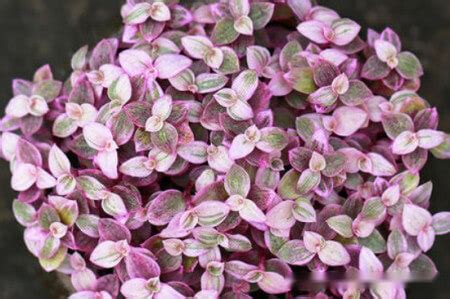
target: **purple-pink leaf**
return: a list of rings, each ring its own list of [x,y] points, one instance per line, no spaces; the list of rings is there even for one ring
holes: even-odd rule
[[[174,190],[168,190],[161,193],[155,198],[151,201],[149,206],[147,210],[147,217],[150,223],[154,225],[165,225],[178,213],[184,211],[186,207],[185,202],[182,195],[180,191]]]
[[[347,107],[343,106],[336,109],[333,114],[332,118],[324,118],[324,124],[327,128],[329,130],[333,132],[339,136],[348,136],[353,134],[363,126],[367,120],[368,115],[365,111],[359,108],[353,107]]]
[[[130,250],[129,246],[125,240],[115,242],[113,241],[105,241],[97,245],[97,246],[93,251],[90,257],[90,261],[100,267],[105,268],[112,268],[119,264],[123,258],[129,254]]]
[[[350,261],[350,256],[349,254],[343,245],[337,242],[333,241],[326,241],[324,246],[318,253],[320,260],[327,265],[332,266],[339,266],[348,264]]]

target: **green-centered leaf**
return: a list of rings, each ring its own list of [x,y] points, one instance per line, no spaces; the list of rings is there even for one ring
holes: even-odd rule
[[[52,101],[60,94],[62,87],[62,82],[57,81],[53,80],[44,80],[36,84],[33,88],[33,94],[42,96],[47,102],[51,102]]]
[[[228,47],[222,47],[219,49],[221,49],[224,55],[222,64],[221,65],[218,70],[221,73],[225,75],[236,73],[240,70],[240,64],[239,59],[235,51],[232,49]]]
[[[386,208],[381,200],[382,199],[378,197],[367,200],[364,204],[362,210],[361,215],[364,220],[371,221],[375,221],[379,219],[385,214],[386,210]]]
[[[212,41],[217,45],[224,45],[229,44],[236,40],[238,38],[239,34],[234,28],[234,21],[231,19],[226,19],[226,18],[217,22],[213,30],[211,37]]]
[[[186,209],[186,205],[181,192],[177,190],[166,190],[158,195],[157,197],[152,200],[147,210],[147,217],[150,223],[154,225],[164,225],[168,224],[171,219],[177,214],[185,210]]]
[[[36,212],[35,208],[31,205],[27,203],[22,202],[17,199],[13,201],[13,212],[16,219],[21,225],[26,226],[27,226],[33,223],[36,219]]]
[[[418,58],[413,54],[409,52],[403,52],[398,54],[398,62],[397,70],[401,76],[405,78],[406,79],[412,80],[419,77],[423,75],[423,69],[421,64]]]
[[[40,264],[45,271],[50,272],[56,270],[63,262],[66,256],[67,252],[67,248],[65,247],[61,247],[56,253],[55,255],[50,258],[46,259],[47,258],[40,258],[39,260]]]
[[[76,222],[76,226],[85,234],[90,237],[94,238],[98,238],[99,236],[99,232],[98,227],[100,218],[98,216],[90,214],[84,214],[79,216]]]
[[[253,23],[254,30],[258,30],[262,29],[268,24],[271,19],[273,15],[275,6],[273,3],[265,2],[257,2],[251,4],[249,16]]]
[[[366,238],[358,238],[358,240],[359,244],[368,248],[372,250],[375,254],[384,253],[386,250],[386,242],[385,240],[379,231],[375,229],[371,235],[370,235]]]
[[[382,124],[387,136],[393,140],[401,133],[405,131],[414,131],[414,125],[412,119],[407,114],[401,113],[387,113],[382,116]]]
[[[225,179],[224,186],[229,195],[233,195],[237,194],[245,197],[249,194],[251,184],[250,177],[244,168],[234,163],[233,166],[229,170],[226,175]]]
[[[314,208],[309,200],[301,197],[297,199],[296,200],[293,206],[293,210],[292,210],[294,218],[298,221],[306,223],[309,223],[316,222],[316,213]]]
[[[345,238],[349,238],[353,237],[352,224],[352,220],[349,216],[345,215],[336,215],[338,216],[334,216],[327,219],[326,222],[331,229],[340,235]]]
[[[282,260],[289,264],[299,266],[304,265],[310,262],[316,254],[307,250],[304,245],[302,241],[298,240],[290,240],[283,245],[278,251],[276,255]]]
[[[94,200],[98,200],[103,198],[103,192],[106,191],[106,187],[103,184],[93,177],[84,175],[85,176],[81,176],[77,177],[77,184],[82,191],[83,191],[87,198]]]
[[[287,172],[284,175],[280,181],[279,185],[278,186],[278,193],[282,199],[295,199],[301,196],[302,195],[298,189],[297,188],[297,183],[300,177],[300,173],[295,170],[296,169],[292,169]]]
[[[167,153],[172,153],[175,149],[178,142],[178,133],[175,127],[168,123],[164,123],[164,126],[157,132],[155,132],[151,133],[151,140],[154,146],[163,151]]]
[[[313,70],[308,67],[304,67],[300,68],[293,68],[287,75],[287,79],[292,85],[293,89],[299,92],[306,94],[310,94],[316,90],[317,88],[315,84]]]

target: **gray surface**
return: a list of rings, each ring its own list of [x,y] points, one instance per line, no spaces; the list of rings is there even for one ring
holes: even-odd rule
[[[65,78],[68,73],[71,54],[82,45],[87,43],[91,45],[97,40],[113,33],[120,22],[119,11],[121,0],[0,0],[0,87],[0,104],[2,109],[11,96],[10,82],[13,77],[30,78],[36,68],[45,63],[51,63],[57,78]],[[448,71],[450,67],[450,4],[448,0],[347,0],[343,1],[329,0],[320,2],[335,8],[344,16],[348,16],[361,23],[365,29],[369,26],[379,30],[388,25],[400,33],[405,49],[409,49],[416,53],[423,62],[426,74],[423,81],[422,95],[439,109],[441,117],[441,129],[450,132],[450,80]],[[28,253],[23,243],[22,229],[13,219],[10,207],[14,194],[9,187],[10,175],[6,163],[0,161],[0,299],[58,298],[54,277],[43,273],[34,257]],[[430,284],[415,284],[408,287],[408,298],[433,298],[445,299],[450,298],[449,286],[445,284],[450,274],[449,236],[437,237],[436,243],[430,254],[436,262],[441,274],[436,281]],[[448,198],[450,187],[448,176],[450,163],[431,158],[424,172],[422,180],[433,179],[435,189],[432,201],[432,210],[450,210],[450,202]]]

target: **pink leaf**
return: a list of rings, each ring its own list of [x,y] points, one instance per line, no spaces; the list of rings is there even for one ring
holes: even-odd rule
[[[28,97],[24,95],[18,95],[10,100],[6,107],[5,113],[9,116],[16,118],[20,118],[28,114]]]
[[[239,134],[233,139],[229,152],[230,157],[235,160],[243,158],[247,156],[254,150],[256,146],[255,143],[249,141],[244,134]]]
[[[383,271],[384,269],[382,263],[370,249],[366,247],[362,247],[360,252],[359,259],[359,268],[362,273],[368,277],[372,277],[377,278],[377,275],[380,275]]]
[[[367,120],[367,114],[364,110],[354,107],[339,107],[333,112],[333,116],[335,121],[333,128],[334,133],[340,136],[350,136],[362,127]]]
[[[292,210],[294,202],[290,200],[286,200],[281,202],[268,211],[267,215],[266,223],[269,227],[282,230],[290,229],[295,224],[296,220],[293,216]]]
[[[339,46],[343,46],[348,44],[356,38],[358,34],[362,27],[355,22],[349,19],[344,18],[342,19],[336,20],[333,22],[331,27],[334,33],[332,39],[331,39],[333,43]]]
[[[36,182],[37,178],[37,168],[34,166],[30,164],[19,164],[15,169],[11,180],[11,184],[12,188],[16,191],[24,191],[28,189]]]
[[[129,248],[125,241],[120,241],[116,242],[110,241],[104,241],[96,246],[92,253],[90,257],[90,261],[96,265],[103,268],[112,268],[119,264],[123,257],[128,254]]]
[[[52,188],[56,185],[56,181],[54,177],[44,170],[40,168],[37,168],[36,186],[40,189],[45,189]]]
[[[119,54],[119,60],[120,64],[125,71],[131,76],[137,76],[143,74],[152,64],[152,60],[149,55],[145,52],[141,50],[125,50]]]
[[[290,83],[284,78],[284,74],[282,73],[278,73],[274,75],[274,76],[271,80],[268,85],[269,89],[274,96],[284,96],[290,93],[293,89]]]
[[[61,176],[65,174],[70,174],[71,166],[70,162],[66,155],[61,150],[57,145],[53,145],[49,153],[48,164],[49,162],[49,168],[52,174],[56,176],[57,177]]]
[[[290,289],[291,282],[290,281],[279,274],[275,272],[264,272],[263,274],[263,278],[258,282],[258,286],[264,291],[270,294],[280,294],[288,292]]]
[[[394,154],[403,155],[405,155],[411,153],[415,151],[419,145],[419,140],[416,134],[412,132],[408,131],[404,131],[396,137],[392,145],[392,150]]]
[[[99,167],[102,171],[108,178],[115,179],[118,177],[117,166],[118,168],[118,154],[116,150],[111,150],[113,151],[103,151],[99,152],[95,158],[95,162]]]
[[[158,196],[151,201],[149,206],[147,210],[147,217],[150,223],[154,225],[159,225],[159,226],[168,224],[173,217],[180,212],[184,211],[186,207],[182,194],[176,190],[166,190],[158,195]]]
[[[158,71],[158,77],[162,79],[166,79],[171,78],[175,76],[184,70],[190,67],[193,61],[185,56],[176,54],[165,54],[158,57],[155,62],[154,66]]]
[[[255,71],[249,70],[248,70],[241,72],[233,81],[232,85],[232,89],[236,92],[238,96],[241,100],[246,101],[251,98],[251,97],[254,93],[258,85],[258,77]]]
[[[148,284],[147,280],[142,278],[136,278],[125,281],[121,287],[121,291],[120,289],[121,294],[127,298],[144,298],[149,297],[153,295],[151,291],[147,288],[147,284]]]
[[[117,146],[114,141],[111,131],[105,126],[99,123],[90,123],[83,128],[83,135],[87,143],[90,147],[99,151],[107,151],[116,150]]]
[[[203,59],[207,53],[213,46],[212,42],[206,37],[202,36],[186,36],[181,39],[181,42],[187,53],[192,57],[198,59]]]
[[[318,253],[320,260],[327,265],[332,266],[340,266],[348,264],[350,261],[350,256],[342,244],[334,241],[326,241],[324,246]]]
[[[180,145],[177,149],[177,152],[182,158],[191,163],[196,164],[201,164],[207,161],[207,144],[203,142],[197,141],[184,145]]]
[[[312,20],[308,21],[302,22],[298,25],[297,30],[303,35],[314,42],[320,44],[325,44],[329,41],[325,38],[324,33],[324,31],[326,27],[323,23],[318,21]]]
[[[417,132],[417,137],[419,145],[421,148],[428,149],[434,148],[438,146],[444,142],[446,138],[446,134],[443,132],[438,131],[429,129],[424,129]]]
[[[432,217],[430,213],[426,210],[422,208],[412,204],[405,204],[403,210],[402,217],[402,221],[403,227],[407,233],[413,236],[417,236],[421,231],[425,229],[430,225],[432,221]]]
[[[435,239],[435,232],[433,228],[431,227],[429,227],[419,232],[417,239],[418,244],[421,249],[425,252],[426,252],[431,249]]]

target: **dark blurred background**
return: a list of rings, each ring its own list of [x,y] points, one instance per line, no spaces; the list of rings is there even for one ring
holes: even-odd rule
[[[50,63],[57,78],[62,79],[68,76],[70,69],[70,60],[72,53],[85,44],[94,45],[96,41],[112,34],[116,31],[121,21],[119,11],[122,0],[0,0],[0,102],[2,114],[7,101],[11,98],[11,81],[14,77],[31,79],[35,69],[46,63]],[[363,28],[371,27],[380,32],[385,26],[390,26],[401,35],[404,48],[416,53],[423,63],[425,70],[421,95],[439,109],[441,120],[439,129],[450,132],[450,81],[449,75],[450,65],[450,0],[347,0],[343,1],[323,0],[321,4],[334,8],[343,16],[349,17],[362,24]],[[5,299],[47,299],[60,298],[55,277],[44,273],[40,268],[37,260],[28,253],[23,242],[22,229],[12,216],[11,205],[14,195],[9,186],[10,176],[7,163],[0,161],[0,298]],[[449,287],[450,267],[449,236],[440,236],[429,253],[441,273],[434,282],[408,285],[408,298],[449,299],[450,295]],[[450,170],[450,162],[437,160],[431,157],[423,173],[422,182],[433,179],[434,189],[431,208],[433,212],[446,210],[450,212],[450,182],[448,178]]]

